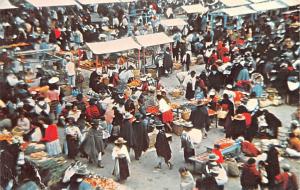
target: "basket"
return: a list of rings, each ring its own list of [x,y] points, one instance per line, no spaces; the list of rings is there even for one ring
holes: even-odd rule
[[[152,79],[153,78],[157,78],[157,70],[155,69],[147,69],[147,73],[151,74]]]
[[[182,67],[182,65],[177,63],[174,63],[173,69],[174,68],[176,70],[180,70]]]
[[[185,110],[182,112],[182,116],[181,114],[182,119],[185,119],[183,120],[188,121],[190,117],[191,112],[189,110]]]
[[[16,126],[18,127],[13,128],[12,131],[13,136],[23,136],[24,132],[25,131],[20,128],[21,127]]]
[[[137,70],[133,70],[133,72],[134,78],[135,78],[139,79],[140,77],[140,70],[136,69]]]

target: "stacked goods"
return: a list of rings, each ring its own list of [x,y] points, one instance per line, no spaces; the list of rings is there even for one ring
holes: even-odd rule
[[[220,149],[224,149],[233,145],[235,142],[234,140],[228,138],[224,138],[219,140],[214,144],[216,144],[220,145]]]
[[[159,113],[159,108],[156,106],[148,106],[146,110],[147,113],[151,113],[151,114],[155,115]]]
[[[47,187],[53,186],[60,182],[66,170],[69,166],[72,163],[68,163],[63,157],[60,157],[56,158],[50,158],[42,161],[36,160],[35,163],[36,164],[38,169],[41,176],[43,176],[42,181]]]
[[[197,161],[203,162],[207,162],[208,160],[209,154],[211,153],[206,152],[199,155],[196,155],[195,158]]]
[[[181,115],[182,119],[185,119],[183,120],[188,121],[190,117],[191,111],[187,109],[186,109],[182,111]]]
[[[128,84],[129,89],[130,88],[135,88],[141,86],[141,81],[136,79],[132,81]]]
[[[46,152],[42,151],[39,152],[31,153],[30,156],[31,159],[39,160],[43,158],[46,158],[48,155]]]
[[[24,132],[24,131],[21,127],[17,126],[11,130],[13,131],[11,132],[13,136],[23,136]]]
[[[0,141],[3,141],[12,142],[12,137],[14,137],[10,134],[0,134]]]
[[[30,143],[29,143],[26,148],[25,150],[25,154],[29,154],[39,152],[45,150],[45,146],[44,144]]]
[[[49,88],[49,86],[43,86],[41,87],[32,87],[28,88],[28,91],[31,92],[36,91],[37,92],[44,93],[48,92]]]
[[[183,91],[180,89],[176,88],[170,93],[172,97],[177,98],[178,98],[183,95]]]
[[[176,70],[180,70],[182,68],[182,64],[178,63],[174,63],[173,66],[174,69]]]
[[[95,63],[93,61],[85,60],[86,61],[81,61],[80,63],[80,67],[84,69],[91,69],[95,67]]]
[[[95,188],[99,188],[103,190],[116,190],[118,186],[118,185],[113,179],[109,178],[98,177],[95,177],[91,178],[85,178],[84,181],[88,183],[93,187]]]
[[[140,70],[136,69],[134,71],[133,69],[133,74],[135,79],[139,79],[140,77]]]
[[[278,130],[278,140],[280,141],[280,145],[283,147],[287,147],[288,145],[288,141],[290,130],[286,127],[279,127]]]
[[[170,107],[172,108],[170,109],[176,109],[180,108],[180,105],[177,103],[171,103]]]

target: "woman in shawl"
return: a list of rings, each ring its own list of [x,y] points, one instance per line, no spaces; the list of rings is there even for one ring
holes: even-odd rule
[[[99,127],[100,122],[98,119],[94,119],[91,124],[92,126],[89,130],[86,136],[85,140],[82,144],[82,148],[85,154],[87,154],[89,159],[89,162],[98,164],[98,167],[102,168],[104,167],[102,164],[102,154],[104,154],[104,149],[103,136],[102,129],[103,128]]]
[[[142,122],[142,119],[147,116],[143,116],[142,114],[138,113],[135,116],[136,120],[133,124],[133,128],[135,143],[134,149],[135,155],[135,159],[138,160],[139,160],[143,150],[145,152],[149,146],[149,137],[147,131],[147,127],[146,123]]]
[[[115,160],[115,164],[114,166],[113,173],[112,174],[116,177],[118,181],[122,181],[127,179],[130,176],[129,169],[130,158],[126,145],[125,146],[126,141],[121,137],[115,141],[115,147],[113,148],[112,155],[112,159]]]
[[[67,119],[67,126],[65,130],[67,143],[68,151],[68,157],[72,159],[74,159],[76,156],[78,152],[79,144],[80,141],[82,136],[80,131],[78,127],[76,126],[75,125],[75,119],[71,117]]]
[[[229,99],[228,93],[223,95],[223,99],[220,103],[220,105],[223,111],[227,111],[226,117],[224,118],[219,118],[219,122],[218,122],[220,126],[224,126],[225,131],[226,135],[226,137],[229,137],[230,135],[230,128],[232,121],[231,117],[234,115],[234,106],[233,104]]]
[[[157,135],[155,145],[156,151],[158,158],[159,162],[157,166],[154,168],[161,169],[161,167],[163,159],[164,159],[166,164],[168,165],[169,169],[172,169],[173,167],[173,163],[172,165],[170,161],[171,157],[171,149],[165,132],[163,129],[164,124],[160,122],[157,122],[154,124],[159,131]]]
[[[267,153],[266,166],[266,170],[268,178],[269,184],[269,188],[270,188],[274,187],[275,183],[275,175],[276,177],[279,173],[280,175],[280,167],[278,157],[279,154],[277,150],[274,146],[271,146],[268,152]]]
[[[124,138],[127,142],[126,144],[128,151],[129,152],[130,152],[130,148],[133,148],[134,146],[134,140],[133,129],[132,125],[133,115],[128,112],[126,112],[124,116],[124,118],[123,122],[121,126],[120,132],[120,136]]]

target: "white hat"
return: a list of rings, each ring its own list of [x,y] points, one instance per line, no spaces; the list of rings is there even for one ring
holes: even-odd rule
[[[282,63],[280,66],[280,68],[284,67],[284,68],[288,67],[288,64],[286,63]]]
[[[57,77],[52,77],[48,82],[49,84],[53,84],[58,82],[59,80],[59,78]]]
[[[71,60],[71,58],[68,54],[65,58],[67,60]]]
[[[42,68],[42,65],[38,64],[36,65],[36,69],[38,69]]]
[[[227,83],[226,88],[231,89],[234,87],[230,84],[228,84]]]

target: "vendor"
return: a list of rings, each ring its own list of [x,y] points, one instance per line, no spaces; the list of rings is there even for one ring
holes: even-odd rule
[[[78,152],[79,147],[79,143],[80,143],[82,139],[82,135],[79,129],[75,124],[75,120],[73,117],[69,117],[68,119],[67,117],[67,126],[65,130],[67,143],[68,149],[68,157],[71,159],[75,159],[76,156]]]
[[[298,151],[299,153],[300,151],[300,139],[297,137],[296,136],[294,133],[290,133],[289,138],[289,143],[291,147],[292,148]]]
[[[49,156],[55,156],[61,154],[62,151],[61,148],[58,135],[58,130],[56,124],[52,123],[52,122],[49,118],[39,119],[40,124],[42,124],[44,129],[44,133],[43,137],[41,141],[45,142],[47,151]]]
[[[89,83],[89,89],[90,87],[93,91],[97,92],[99,91],[98,86],[99,82],[100,84],[100,79],[102,75],[102,72],[100,68],[96,68],[91,74],[90,76]]]
[[[212,149],[212,153],[216,154],[218,156],[218,160],[216,162],[220,164],[224,163],[224,160],[223,155],[221,151],[220,146],[219,144],[214,144],[214,148]]]
[[[162,95],[157,95],[158,104],[159,108],[159,110],[162,114],[162,121],[168,128],[168,130],[172,131],[172,127],[171,127],[170,123],[173,122],[173,113],[171,108],[167,102],[163,97]]]
[[[181,148],[183,148],[184,152],[184,159],[186,163],[192,162],[188,159],[192,156],[195,156],[195,152],[194,143],[191,138],[188,132],[191,130],[191,127],[183,127],[184,132],[183,130],[181,137]]]

